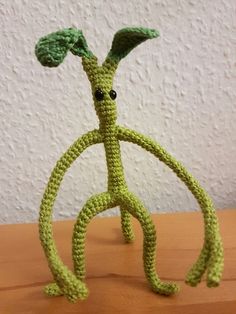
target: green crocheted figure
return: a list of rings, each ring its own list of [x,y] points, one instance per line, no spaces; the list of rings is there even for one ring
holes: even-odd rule
[[[99,128],[89,132],[78,139],[74,143],[64,154],[57,163],[51,175],[43,197],[40,209],[39,228],[40,239],[53,276],[54,282],[45,287],[46,294],[54,296],[63,295],[70,301],[74,302],[78,299],[85,299],[89,292],[84,282],[85,276],[85,239],[87,226],[93,217],[106,210],[116,206],[120,206],[122,231],[126,242],[130,242],[134,240],[131,222],[131,216],[135,217],[140,223],[144,234],[143,253],[144,271],[152,290],[157,293],[165,295],[172,295],[178,291],[178,286],[174,283],[165,282],[161,281],[156,272],[156,232],[150,214],[138,197],[130,191],[126,182],[121,158],[120,141],[127,141],[138,145],[151,153],[173,170],[192,193],[198,202],[203,213],[205,228],[205,234],[203,247],[197,260],[187,275],[186,283],[195,287],[200,281],[206,270],[206,281],[208,287],[213,287],[219,284],[223,269],[223,250],[216,213],[211,200],[205,191],[187,170],[157,143],[151,139],[137,132],[116,124],[117,112],[115,99],[117,94],[113,89],[113,78],[119,62],[135,47],[146,40],[154,38],[159,35],[156,30],[139,27],[139,28],[123,28],[115,34],[110,51],[102,65],[98,65],[97,59],[88,47],[85,38],[80,30],[69,28],[48,35],[40,39],[36,46],[35,53],[42,66],[55,67],[62,63],[68,51],[82,58],[83,67],[91,84],[92,93],[96,112],[99,119]],[[74,227],[72,252],[74,265],[74,272],[68,269],[63,263],[58,254],[53,237],[52,226],[52,212],[55,199],[62,180],[67,170],[86,148],[98,143],[103,143],[105,149],[108,172],[108,182],[107,191],[89,198],[79,214]]]

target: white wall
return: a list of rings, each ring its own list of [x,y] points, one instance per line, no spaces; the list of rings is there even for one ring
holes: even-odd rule
[[[235,75],[236,21],[235,16],[236,0],[206,0],[178,1],[170,0],[154,1],[148,0],[90,1],[60,0],[56,1],[2,0],[0,4],[1,37],[0,66],[0,130],[1,134],[0,175],[0,223],[36,221],[41,198],[50,173],[58,158],[77,137],[98,126],[98,121],[94,111],[88,82],[79,58],[70,54],[60,67],[52,69],[44,68],[38,62],[34,54],[34,45],[40,37],[59,29],[73,26],[82,29],[92,51],[103,61],[110,47],[114,33],[124,26],[143,26],[159,29],[161,37],[144,43],[127,56],[120,64],[115,80],[114,87],[118,94],[119,123],[151,136],[186,166],[189,171],[197,178],[213,198],[216,208],[232,207],[236,205],[236,79]],[[129,186],[143,201],[152,212],[192,210],[198,209],[197,203],[185,187],[167,167],[163,165],[150,154],[131,144],[122,144],[123,160]],[[103,147],[99,145],[88,149],[69,170],[62,184],[55,206],[55,217],[59,219],[75,217],[88,197],[106,188],[106,172]],[[109,210],[104,215],[118,214],[117,210]]]

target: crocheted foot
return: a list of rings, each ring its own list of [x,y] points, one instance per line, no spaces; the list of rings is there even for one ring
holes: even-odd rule
[[[48,285],[44,287],[44,291],[46,295],[47,294],[49,296],[59,296],[63,295],[63,293],[59,287],[56,283],[52,283],[48,284]]]
[[[123,225],[122,227],[124,228],[122,229],[124,240],[126,243],[130,243],[134,242],[135,238],[135,236],[133,230],[127,226],[127,227]]]
[[[130,243],[134,241],[135,237],[132,227],[131,220],[131,216],[129,212],[128,212],[122,205],[120,209],[121,211],[121,219],[122,231],[124,238],[124,239],[126,243]]]
[[[60,296],[64,295],[69,301],[73,303],[77,301],[77,299],[83,300],[87,298],[88,294],[88,290],[83,282],[77,280],[73,282],[72,282],[68,285],[61,288],[56,284],[58,283],[51,283],[47,285],[44,289],[44,292],[49,296]]]
[[[156,284],[152,284],[151,288],[152,288],[153,291],[159,294],[166,295],[171,295],[176,293],[179,292],[179,286],[177,284],[168,282],[157,281]]]
[[[124,239],[126,243],[130,243],[134,242],[135,238],[135,236],[132,232],[132,234],[126,234],[124,235]]]
[[[221,239],[218,239],[216,243],[211,251],[211,253],[208,265],[207,278],[207,286],[210,287],[216,287],[219,285],[223,270],[224,260],[223,247]]]
[[[209,288],[214,287],[220,286],[219,285],[221,276],[219,279],[219,276],[216,274],[211,274],[207,276],[207,285]]]
[[[204,244],[200,254],[196,262],[192,267],[188,273],[185,280],[185,283],[193,287],[197,286],[198,283],[200,283],[201,279],[207,268],[207,264],[209,259],[210,250],[208,244],[207,246],[207,242],[204,242]]]
[[[209,250],[208,250],[204,247],[197,262],[193,265],[192,269],[188,272],[185,282],[189,285],[194,287],[195,285],[196,287],[198,283],[200,283],[202,277],[206,269],[207,269],[207,286],[210,287],[214,287],[218,286],[222,275],[223,267],[223,248],[222,244],[221,239],[218,239],[215,245]]]
[[[202,271],[203,270],[199,269],[198,265],[195,264],[192,268],[188,273],[185,280],[185,283],[189,285],[190,286],[194,287],[198,285],[198,282],[199,284],[201,280],[203,273],[202,275]]]

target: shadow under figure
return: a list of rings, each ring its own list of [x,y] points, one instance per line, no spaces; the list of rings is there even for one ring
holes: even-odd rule
[[[195,287],[201,280],[203,275],[207,270],[207,287],[213,287],[219,284],[223,269],[223,250],[216,213],[211,200],[205,191],[187,170],[157,143],[151,139],[135,131],[117,125],[116,93],[113,89],[113,78],[119,62],[135,47],[146,40],[154,38],[159,35],[156,30],[139,27],[122,29],[115,34],[110,51],[102,65],[98,65],[97,57],[89,50],[85,38],[80,30],[69,28],[48,35],[40,39],[35,48],[36,55],[42,66],[55,67],[62,63],[68,51],[82,58],[82,63],[91,85],[95,109],[99,120],[99,128],[89,132],[78,139],[74,143],[64,154],[57,163],[51,175],[42,200],[40,209],[39,226],[40,239],[53,276],[54,282],[45,287],[46,294],[54,296],[63,295],[70,301],[74,302],[78,299],[85,299],[89,292],[84,282],[85,274],[85,257],[84,253],[86,229],[88,224],[94,216],[112,207],[120,206],[122,231],[126,242],[130,242],[134,240],[131,222],[131,215],[140,222],[144,234],[143,253],[143,260],[146,277],[153,291],[165,295],[170,295],[178,292],[178,286],[174,283],[165,282],[161,281],[156,272],[156,232],[150,214],[137,196],[130,192],[126,183],[121,158],[119,141],[127,141],[138,145],[150,152],[174,171],[178,177],[182,180],[197,200],[203,213],[205,228],[204,245],[197,260],[187,275],[186,283]],[[74,265],[74,272],[68,269],[59,257],[52,233],[52,211],[55,199],[63,177],[67,170],[86,148],[96,143],[104,143],[108,173],[108,187],[106,192],[91,197],[86,203],[79,214],[74,227],[72,252]]]

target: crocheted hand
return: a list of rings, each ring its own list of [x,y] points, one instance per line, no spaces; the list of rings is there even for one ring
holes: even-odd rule
[[[186,170],[183,166],[172,157],[159,145],[152,140],[134,131],[127,129],[116,124],[117,115],[115,99],[117,94],[113,89],[113,78],[119,62],[135,47],[146,40],[157,37],[159,33],[153,29],[141,28],[125,28],[117,32],[114,37],[111,48],[106,59],[100,67],[98,64],[97,59],[89,49],[81,31],[70,28],[53,33],[40,39],[35,48],[36,56],[42,65],[52,67],[58,66],[64,59],[68,51],[81,57],[83,66],[91,85],[95,109],[99,120],[99,129],[89,132],[76,141],[61,158],[57,163],[52,173],[43,197],[40,209],[39,228],[40,239],[53,276],[55,280],[44,289],[48,295],[65,295],[69,301],[74,302],[79,298],[84,299],[88,296],[88,291],[83,281],[85,277],[84,245],[87,226],[91,219],[99,213],[109,208],[120,206],[122,231],[126,242],[134,241],[134,236],[131,224],[131,214],[140,222],[144,235],[143,252],[144,269],[146,276],[153,291],[161,294],[170,295],[178,291],[178,286],[174,283],[167,283],[160,280],[155,270],[156,259],[156,231],[150,215],[141,201],[134,194],[129,191],[125,178],[120,149],[120,140],[135,143],[153,154],[171,168],[186,185],[196,198],[203,213],[205,228],[205,238],[203,248],[197,261],[187,276],[186,282],[194,287],[199,282],[207,269],[207,285],[210,287],[218,285],[223,271],[223,251],[216,214],[211,200],[199,184]],[[52,226],[52,210],[60,184],[67,170],[87,147],[99,143],[103,143],[105,149],[108,172],[108,186],[106,192],[90,197],[79,214],[73,232],[73,244],[72,253],[74,265],[74,274],[65,266],[59,256],[53,239]]]

